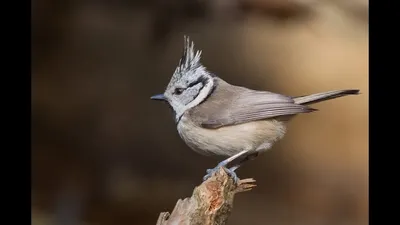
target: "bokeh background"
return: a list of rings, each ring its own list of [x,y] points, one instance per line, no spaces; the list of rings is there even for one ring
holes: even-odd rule
[[[318,112],[299,116],[291,121],[286,137],[271,150],[239,169],[238,174],[241,178],[255,177],[258,185],[253,191],[240,194],[236,197],[229,225],[368,225],[368,0],[157,0],[135,1],[67,0],[63,1],[33,0],[32,6],[32,225],[148,225],[155,224],[160,212],[172,210],[178,199],[190,196],[194,187],[200,184],[206,169],[215,166],[216,160],[199,155],[186,147],[177,134],[170,110],[166,105],[150,101],[148,97],[163,91],[179,60],[183,44],[183,35],[188,35],[203,52],[203,64],[229,83],[296,96],[337,89],[359,88],[363,95],[345,97],[314,105]]]

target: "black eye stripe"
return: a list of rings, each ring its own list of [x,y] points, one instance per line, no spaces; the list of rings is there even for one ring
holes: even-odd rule
[[[200,83],[202,83],[204,87],[205,83],[206,85],[207,79],[207,78],[203,76],[200,77],[195,81],[189,84],[188,87],[189,88],[194,86]]]
[[[185,88],[181,88],[179,87],[175,88],[174,92],[173,93],[177,95],[183,94],[182,93],[182,92],[189,88],[190,88],[197,85],[197,84],[202,83],[202,87],[200,87],[200,90],[203,89],[207,82],[208,81],[206,77],[202,76],[200,77],[196,80],[193,82],[189,83],[187,87]]]

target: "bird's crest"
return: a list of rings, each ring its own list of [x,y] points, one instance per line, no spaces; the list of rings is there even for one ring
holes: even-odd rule
[[[201,66],[200,60],[201,56],[201,51],[196,51],[194,47],[194,41],[190,42],[190,38],[188,36],[184,36],[184,47],[182,56],[176,69],[177,71],[175,72],[182,72],[193,69],[197,67]]]
[[[196,70],[202,66],[200,62],[202,52],[199,50],[196,51],[194,47],[194,42],[190,40],[188,36],[184,36],[184,46],[182,56],[176,69],[171,79],[170,84],[172,84],[183,76],[190,71]]]

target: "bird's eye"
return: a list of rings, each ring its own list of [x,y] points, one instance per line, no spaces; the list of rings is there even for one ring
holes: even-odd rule
[[[185,90],[182,88],[176,88],[174,92],[174,94],[178,95],[183,94],[181,93]]]

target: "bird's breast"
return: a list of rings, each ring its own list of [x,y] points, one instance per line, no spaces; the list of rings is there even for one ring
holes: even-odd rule
[[[180,136],[189,147],[200,154],[205,155],[210,155],[231,156],[243,150],[252,151],[263,151],[272,147],[273,143],[283,137],[286,129],[284,122],[273,120],[267,120],[255,121],[237,125],[227,126],[216,129],[210,129],[202,128],[191,120],[187,115],[183,115],[177,126],[178,131]]]

